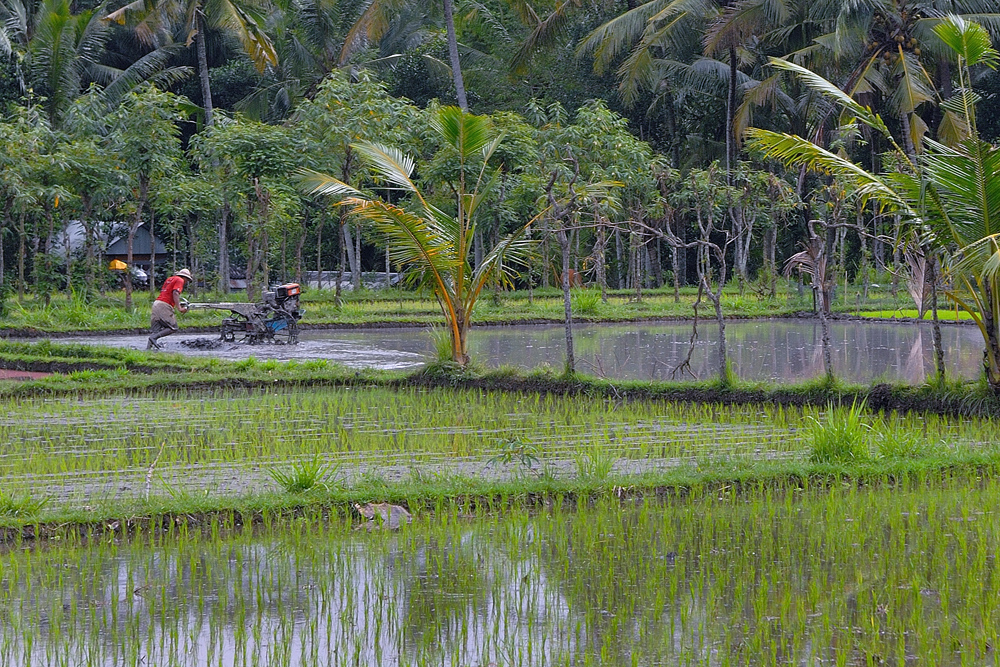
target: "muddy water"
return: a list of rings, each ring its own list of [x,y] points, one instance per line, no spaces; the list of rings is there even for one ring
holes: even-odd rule
[[[672,373],[688,354],[691,324],[675,323],[588,324],[575,326],[575,353],[579,370],[593,375],[622,379],[669,379],[673,377],[711,378],[717,371],[718,339],[716,326],[709,322],[702,323],[688,371]],[[305,330],[297,346],[254,346],[226,344],[210,349],[211,336],[180,334],[163,340],[167,351],[223,358],[325,359],[357,368],[412,369],[424,364],[434,348],[429,335],[422,329],[380,329],[372,330]],[[931,330],[928,324],[856,321],[830,323],[835,374],[846,381],[867,382],[878,379],[919,383],[933,374]],[[745,380],[797,381],[823,375],[819,322],[796,320],[770,320],[766,321],[734,321],[727,324],[728,351],[737,374]],[[565,356],[564,332],[561,326],[476,327],[470,335],[470,355],[490,366],[506,364],[525,369],[547,366],[561,370]],[[983,346],[977,330],[970,326],[943,325],[947,372],[950,377],[975,378],[980,372]],[[81,338],[80,342],[138,348],[145,346],[145,336],[102,336]]]

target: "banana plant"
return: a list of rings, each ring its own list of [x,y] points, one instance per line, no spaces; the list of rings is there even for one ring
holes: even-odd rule
[[[368,165],[377,179],[409,194],[409,200],[399,204],[372,197],[331,176],[310,170],[300,170],[301,189],[309,193],[339,198],[339,204],[369,223],[387,238],[393,261],[412,270],[414,279],[434,293],[442,310],[450,337],[452,360],[463,367],[469,362],[467,337],[475,304],[485,286],[498,282],[509,284],[515,275],[512,264],[526,265],[535,242],[525,237],[525,232],[545,211],[536,216],[497,243],[474,269],[470,261],[478,209],[499,180],[500,168],[491,168],[490,160],[504,136],[494,133],[488,118],[467,113],[456,107],[445,107],[436,111],[431,122],[434,131],[454,150],[460,162],[458,183],[451,184],[455,191],[455,207],[452,213],[441,209],[413,181],[414,159],[397,148],[367,141],[355,143],[352,147]],[[467,170],[466,166],[478,166],[477,170]]]
[[[883,211],[900,214],[918,231],[929,247],[949,252],[949,269],[955,285],[947,295],[976,322],[985,342],[985,376],[994,393],[1000,395],[1000,176],[1000,149],[981,139],[976,128],[975,107],[980,98],[971,90],[970,68],[980,66],[995,68],[1000,62],[1000,54],[992,46],[989,33],[980,25],[951,14],[934,26],[934,32],[957,60],[958,93],[942,104],[962,121],[960,136],[949,145],[923,137],[923,151],[916,157],[903,150],[890,133],[881,117],[814,73],[787,61],[772,61],[775,66],[794,72],[799,78],[843,108],[848,122],[863,123],[884,136],[891,144],[896,170],[884,173],[872,173],[839,154],[826,150],[803,138],[754,128],[748,131],[751,146],[791,166],[802,166],[832,175],[853,185],[862,202],[875,201]]]

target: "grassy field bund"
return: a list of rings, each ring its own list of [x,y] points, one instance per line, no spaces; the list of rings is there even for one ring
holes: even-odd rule
[[[47,307],[39,297],[27,296],[22,300],[8,299],[0,324],[0,333],[32,335],[78,332],[131,331],[148,329],[151,297],[137,294],[134,310],[123,309],[124,294],[109,293],[89,299],[54,294]],[[438,324],[441,320],[441,311],[429,295],[394,289],[378,291],[345,292],[339,307],[332,292],[311,290],[303,293],[304,327],[345,326],[350,327],[420,325]],[[594,289],[573,289],[574,317],[582,321],[603,322],[692,318],[696,293],[695,288],[682,288],[677,301],[671,288],[644,290],[638,300],[634,291],[612,290],[607,303],[601,302]],[[524,291],[498,293],[479,300],[475,312],[475,324],[511,324],[547,321],[560,322],[564,317],[561,291],[553,288],[535,290],[531,295]],[[742,292],[735,286],[728,288],[722,300],[726,317],[745,318],[784,317],[813,311],[813,303],[808,286],[800,293],[795,284],[782,281],[777,297],[772,298],[748,286]],[[858,290],[849,290],[832,305],[838,314],[893,319],[913,319],[918,314],[901,286],[895,296],[886,288],[870,289],[866,300]],[[181,329],[210,329],[219,325],[219,311],[195,310],[180,317]],[[187,295],[191,301],[216,302],[245,300],[244,293]],[[938,312],[941,321],[967,320],[953,309],[944,308]],[[712,317],[706,300],[702,305],[702,317]]]

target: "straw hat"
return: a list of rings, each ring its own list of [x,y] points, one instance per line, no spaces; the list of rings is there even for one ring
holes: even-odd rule
[[[182,277],[189,281],[193,281],[193,277],[191,273],[187,268],[183,268],[175,273],[174,275]]]

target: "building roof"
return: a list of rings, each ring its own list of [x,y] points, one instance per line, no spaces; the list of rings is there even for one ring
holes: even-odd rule
[[[145,226],[140,226],[136,232],[133,243],[133,255],[150,255],[150,234],[148,230]],[[125,256],[127,253],[127,236],[123,235],[110,243],[105,254],[109,256]],[[159,237],[155,239],[155,252],[157,256],[162,255],[166,255],[167,251],[164,244]]]

